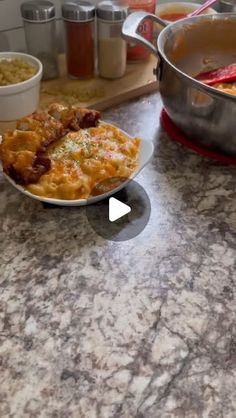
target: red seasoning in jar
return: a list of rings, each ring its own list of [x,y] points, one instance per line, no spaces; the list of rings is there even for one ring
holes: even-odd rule
[[[94,30],[95,8],[93,5],[88,2],[80,1],[74,1],[63,4],[62,9],[62,15],[64,20],[66,41],[66,47],[67,69],[69,76],[80,79],[92,77],[94,73]]]

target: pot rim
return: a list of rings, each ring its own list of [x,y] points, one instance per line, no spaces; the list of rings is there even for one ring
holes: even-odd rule
[[[160,33],[157,39],[157,45],[158,55],[173,69],[177,72],[180,77],[186,80],[190,83],[194,85],[205,93],[209,93],[217,97],[226,98],[236,103],[236,96],[224,92],[215,88],[202,83],[179,69],[169,60],[164,51],[165,38],[168,34],[171,29],[176,27],[183,28],[186,23],[186,24],[202,21],[225,21],[229,20],[234,21],[236,25],[236,13],[221,13],[223,14],[201,15],[192,17],[188,17],[172,23],[168,24]]]

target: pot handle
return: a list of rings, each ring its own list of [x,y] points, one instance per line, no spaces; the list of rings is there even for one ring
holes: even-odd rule
[[[136,11],[138,12],[131,13],[126,19],[123,24],[122,29],[122,36],[125,40],[130,41],[134,43],[140,44],[150,50],[154,55],[158,55],[158,51],[157,49],[153,44],[137,33],[138,28],[144,19],[150,19],[160,24],[161,26],[166,27],[167,23],[160,18],[153,14],[142,11]]]

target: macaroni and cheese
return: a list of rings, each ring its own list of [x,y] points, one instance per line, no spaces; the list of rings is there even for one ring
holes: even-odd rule
[[[60,199],[84,199],[89,197],[96,185],[105,180],[116,177],[122,178],[126,178],[130,177],[137,167],[139,160],[139,152],[140,140],[137,138],[133,139],[128,137],[116,127],[103,123],[96,127],[86,129],[82,129],[77,132],[70,132],[62,138],[51,144],[47,150],[47,155],[51,161],[51,166],[50,170],[41,176],[37,183],[26,185],[27,190],[34,194],[41,196]]]

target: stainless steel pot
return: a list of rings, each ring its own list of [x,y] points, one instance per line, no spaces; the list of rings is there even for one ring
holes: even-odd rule
[[[236,11],[236,0],[220,0],[219,5],[219,11],[222,13],[235,13]]]
[[[193,141],[213,150],[236,156],[236,97],[222,92],[199,82],[192,77],[208,68],[218,67],[236,62],[236,14],[201,15],[172,23],[163,29],[158,37],[156,47],[141,37],[137,32],[139,24],[145,19],[149,18],[165,27],[164,22],[156,16],[141,11],[129,15],[124,24],[122,30],[123,36],[126,40],[144,45],[159,58],[155,72],[160,83],[160,93],[166,110],[170,117],[181,130]]]

